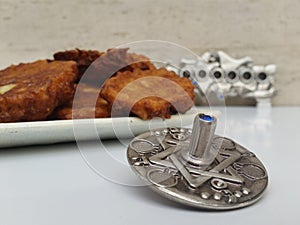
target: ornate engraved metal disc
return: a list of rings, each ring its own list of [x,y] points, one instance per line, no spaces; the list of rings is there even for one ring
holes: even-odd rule
[[[228,138],[212,135],[211,148],[216,150],[217,154],[212,163],[206,166],[198,165],[191,160],[187,160],[186,153],[190,145],[190,141],[192,136],[192,129],[180,128],[170,128],[166,129],[161,129],[150,132],[144,133],[133,139],[128,148],[127,155],[129,164],[139,177],[148,183],[153,190],[170,199],[187,205],[206,209],[223,210],[234,209],[244,207],[254,203],[261,197],[267,186],[268,182],[268,176],[265,168],[255,154]]]

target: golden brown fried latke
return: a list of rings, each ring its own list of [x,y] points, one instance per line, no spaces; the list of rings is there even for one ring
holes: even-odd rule
[[[79,81],[82,76],[91,64],[97,59],[98,59],[89,72],[84,81],[92,84],[98,81],[100,84],[110,77],[114,75],[119,71],[132,71],[135,69],[139,69],[143,70],[154,69],[155,67],[150,61],[150,59],[145,56],[133,53],[128,53],[128,48],[111,48],[113,49],[108,49],[105,53],[94,50],[83,50],[77,49],[58,52],[54,54],[54,59],[61,61],[67,61],[71,60],[76,62],[78,66],[79,76],[77,82]],[[99,59],[97,58],[102,57]]]
[[[78,67],[78,69],[79,79],[80,79],[88,67],[98,58],[104,54],[106,54],[104,52],[100,52],[95,50],[85,50],[76,49],[72,50],[69,50],[57,52],[54,54],[54,58],[55,60],[64,61],[69,61],[71,60],[76,62]]]
[[[130,111],[136,115],[143,119],[150,119],[154,117],[170,118],[171,114],[177,112],[184,113],[194,105],[194,87],[190,80],[186,78],[181,78],[174,73],[165,69],[156,69],[143,71],[137,69],[132,72],[128,71],[120,72],[114,77],[110,78],[105,84],[101,92],[101,97],[108,101],[112,109],[112,116],[128,116]]]
[[[126,63],[129,65],[120,71],[125,71],[127,70],[132,71],[136,69],[144,70],[148,70],[155,69],[157,68],[151,63],[149,58],[143,55],[141,55],[133,53],[127,53],[126,56]],[[127,48],[126,50],[128,50]]]
[[[110,112],[107,101],[100,97],[99,96],[99,89],[86,84],[81,83],[78,85],[76,85],[76,92],[74,100],[72,100],[67,104],[63,106],[58,108],[50,117],[50,119],[70,119],[93,118],[105,118],[110,117]],[[75,103],[73,108],[73,102]]]
[[[78,75],[76,63],[71,61],[67,62],[57,62],[59,61],[49,62],[46,60],[40,60],[32,63],[20,64],[16,66],[11,66],[4,70],[0,71],[0,122],[13,122],[24,121],[45,120],[50,113],[58,106],[63,104],[72,98],[74,91],[74,82]]]
[[[105,54],[98,58],[91,66],[88,73],[84,78],[84,82],[88,82],[93,85],[93,84],[97,84],[98,87],[108,79],[113,76],[120,71],[134,71],[135,69],[146,70],[155,69],[155,67],[146,56],[140,55],[133,53],[128,53],[128,48],[115,48],[107,50]]]

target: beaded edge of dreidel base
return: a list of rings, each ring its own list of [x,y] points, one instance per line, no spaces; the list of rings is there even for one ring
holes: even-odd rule
[[[142,134],[132,140],[128,148],[127,155],[128,161],[134,172],[145,181],[149,184],[151,188],[163,196],[181,203],[187,205],[205,209],[224,210],[234,209],[244,207],[252,204],[259,200],[266,188],[268,183],[268,177],[266,169],[256,156],[242,146],[227,138],[215,135],[211,147],[220,149],[218,154],[213,163],[206,168],[202,168],[188,163],[184,160],[183,153],[188,146],[191,138],[192,130],[183,128],[168,128],[166,129],[160,129]]]

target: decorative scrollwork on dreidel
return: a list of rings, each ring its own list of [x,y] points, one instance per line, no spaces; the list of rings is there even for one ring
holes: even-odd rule
[[[199,114],[195,117],[193,128],[169,128],[159,129],[142,134],[133,139],[127,150],[127,155],[128,161],[134,172],[146,182],[153,190],[166,197],[180,203],[204,209],[224,210],[233,209],[244,207],[252,204],[259,200],[266,188],[268,183],[268,177],[267,172],[263,165],[254,154],[231,139],[219,136],[214,134],[217,123],[217,118],[211,115],[203,114]]]

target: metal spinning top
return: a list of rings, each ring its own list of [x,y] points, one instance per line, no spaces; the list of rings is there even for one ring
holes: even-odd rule
[[[217,120],[214,116],[203,114],[198,114],[194,120],[193,129],[183,128],[169,128],[156,130],[142,134],[133,139],[128,148],[127,153],[128,162],[137,175],[147,182],[152,189],[167,198],[181,203],[187,205],[204,209],[225,210],[240,208],[253,204],[261,197],[267,186],[268,182],[268,176],[266,170],[255,154],[230,139],[218,136],[214,134],[217,122]]]

